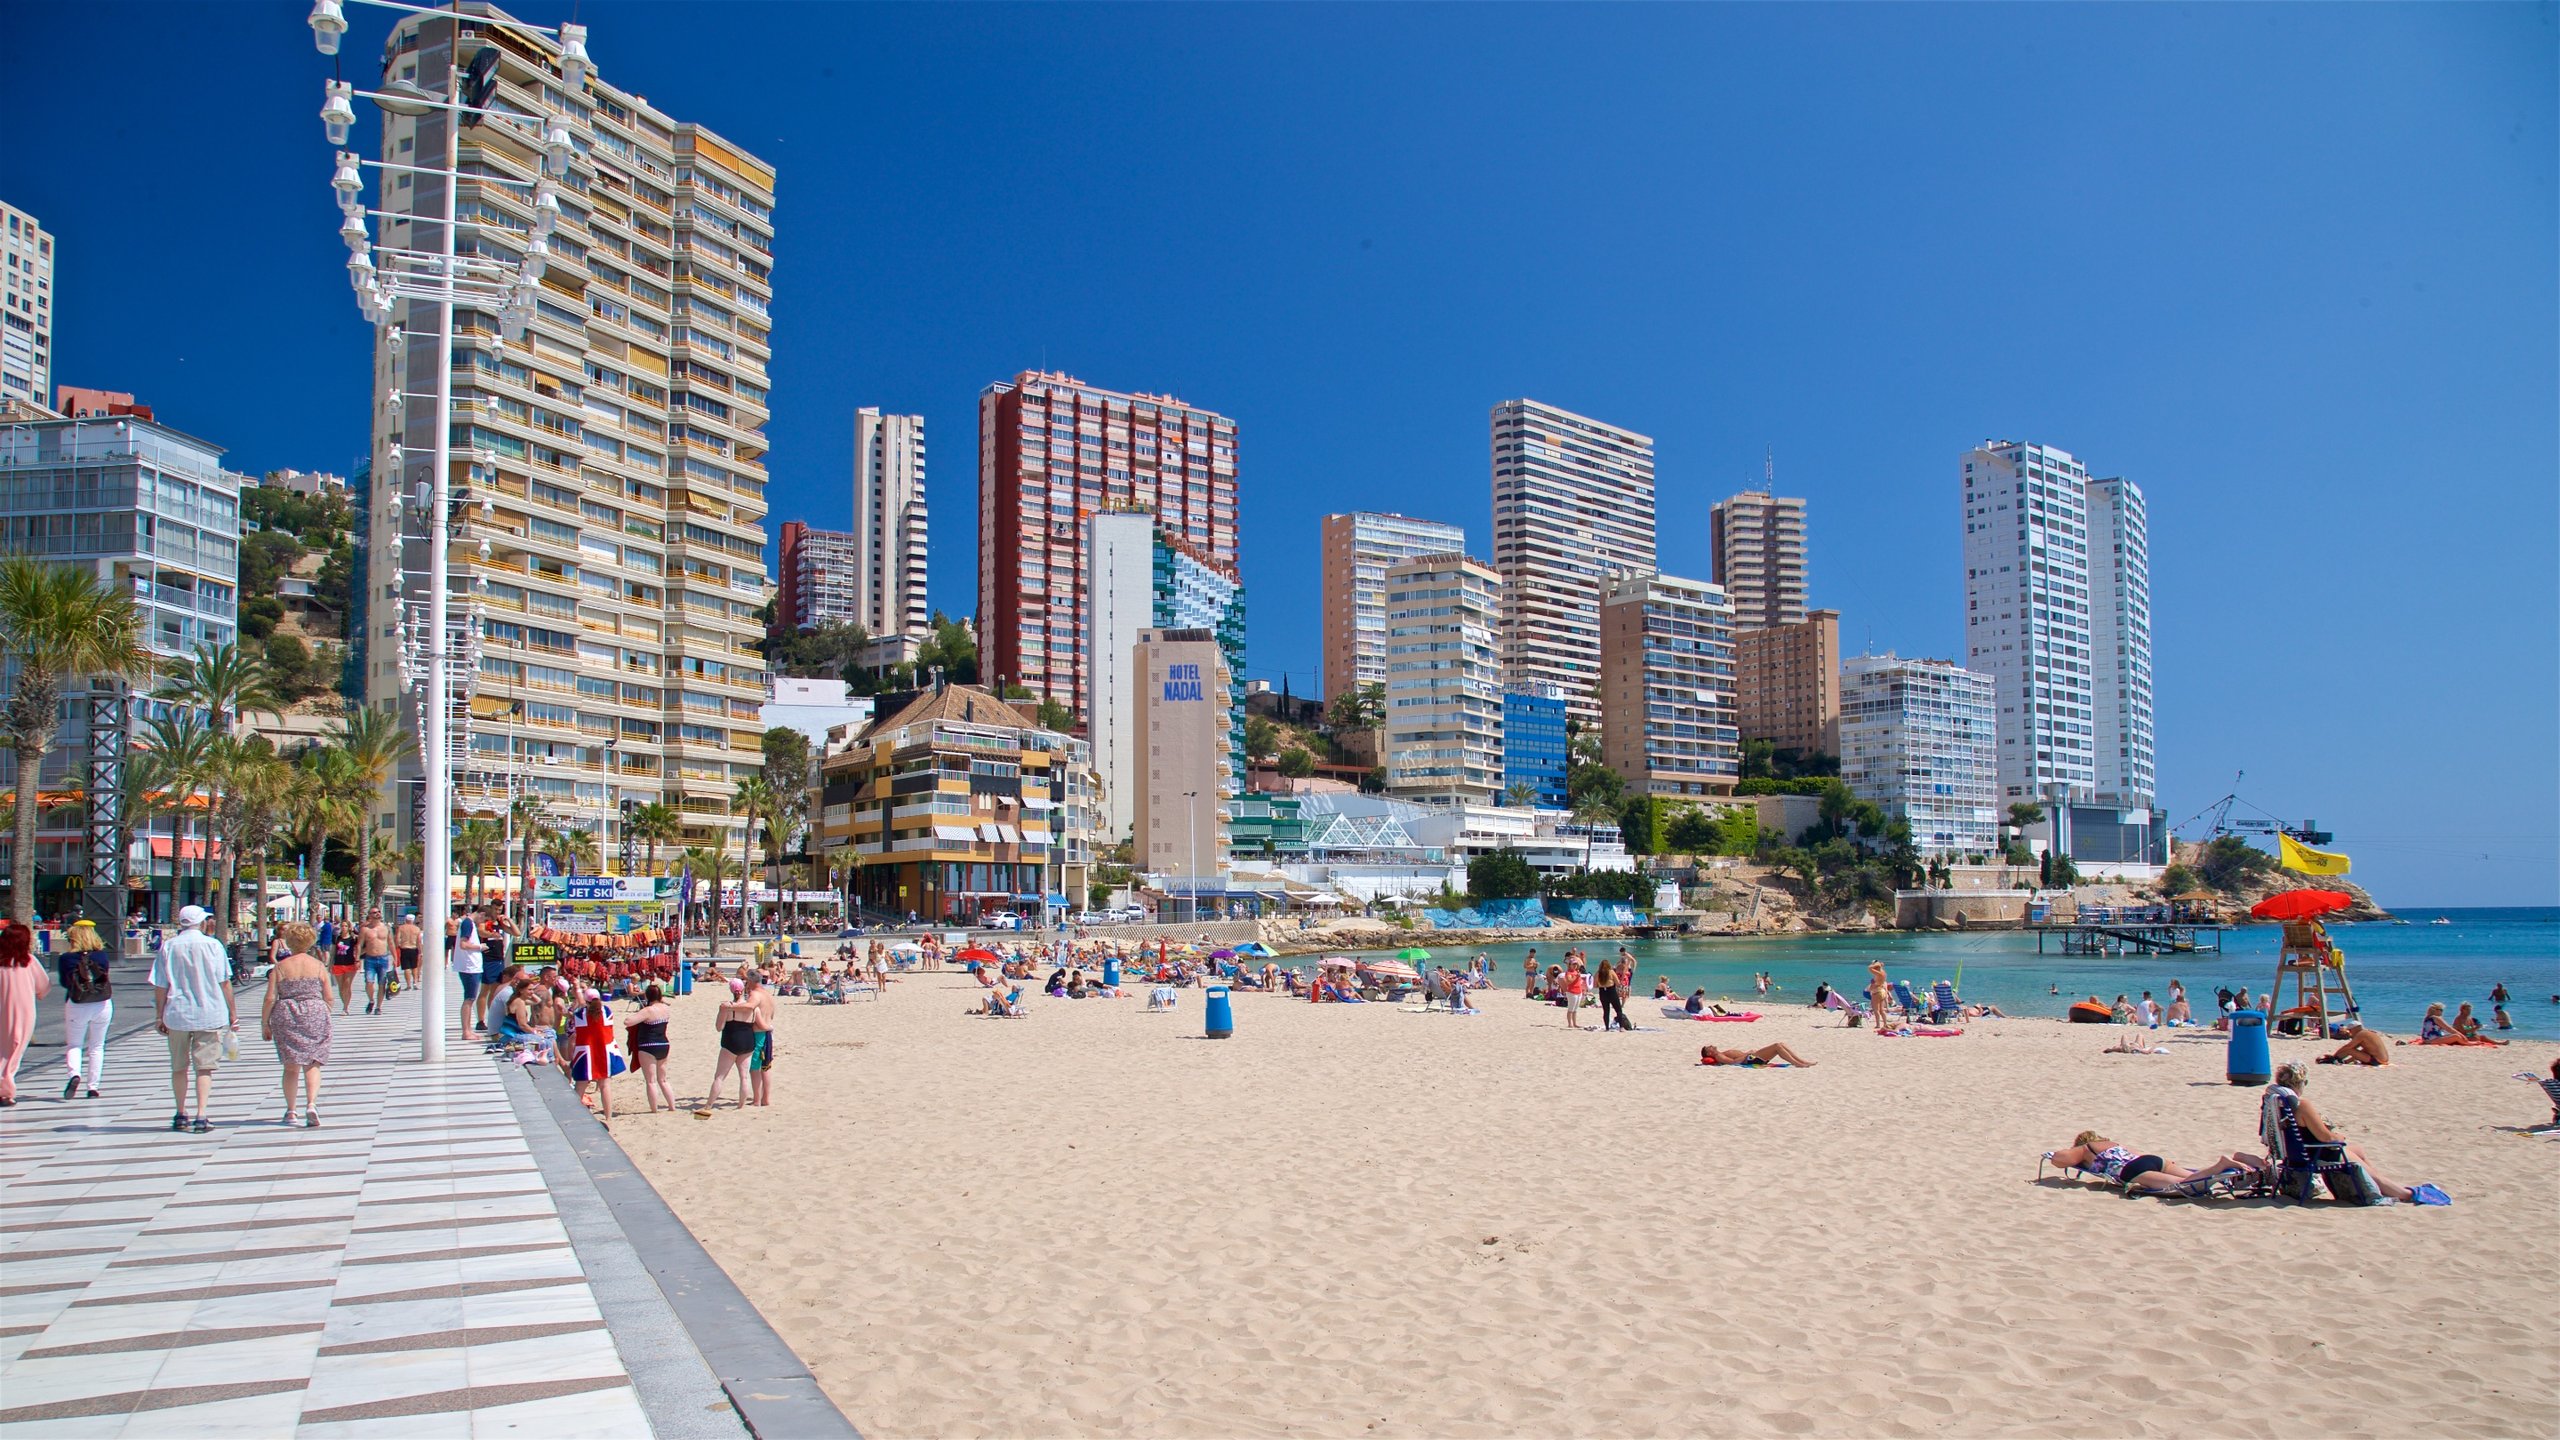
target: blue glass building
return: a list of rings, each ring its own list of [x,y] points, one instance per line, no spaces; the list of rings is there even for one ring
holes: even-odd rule
[[[1548,693],[1514,691],[1505,694],[1502,699],[1504,804],[1511,804],[1512,786],[1526,783],[1533,791],[1533,806],[1562,809],[1566,804],[1566,777],[1568,753],[1566,701],[1557,687],[1543,687]]]

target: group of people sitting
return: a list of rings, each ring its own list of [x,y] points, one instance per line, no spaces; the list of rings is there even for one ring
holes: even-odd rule
[[[2276,1189],[2290,1173],[2308,1175],[2317,1171],[2342,1177],[2330,1184],[2332,1194],[2352,1195],[2361,1181],[2369,1181],[2374,1195],[2397,1203],[2448,1204],[2442,1191],[2431,1185],[2406,1185],[2380,1174],[2362,1149],[2347,1142],[2303,1094],[2311,1073],[2296,1063],[2281,1066],[2262,1099],[2258,1137],[2265,1154],[2244,1150],[2218,1156],[2201,1167],[2189,1167],[2120,1143],[2092,1130],[2081,1131],[2068,1146],[2045,1152],[2042,1159],[2137,1193],[2203,1198],[2219,1193],[2255,1193]],[[2331,1147],[2327,1156],[2308,1153],[2311,1146]]]
[[[2453,1018],[2447,1020],[2442,1003],[2429,1004],[2415,1040],[2394,1042],[2390,1037],[2353,1017],[2345,1021],[2344,1041],[2316,1063],[2390,1066],[2393,1045],[2500,1047],[2507,1043],[2482,1034],[2484,1028],[2468,1002],[2462,1002]]]

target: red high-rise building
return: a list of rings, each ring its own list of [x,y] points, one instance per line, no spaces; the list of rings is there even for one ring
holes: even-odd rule
[[[1153,512],[1159,531],[1181,540],[1214,563],[1234,568],[1239,562],[1235,422],[1165,396],[1111,392],[1054,372],[1026,372],[982,391],[980,412],[979,583],[978,623],[981,677],[990,685],[1016,684],[1070,707],[1081,726],[1087,709],[1084,655],[1086,586],[1084,518],[1100,511],[1142,509]]]

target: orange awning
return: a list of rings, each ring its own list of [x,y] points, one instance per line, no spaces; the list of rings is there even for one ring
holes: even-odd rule
[[[188,860],[203,860],[207,858],[206,839],[190,837],[185,840],[181,858]],[[168,837],[153,836],[147,837],[153,859],[167,859],[171,857],[173,841]],[[216,840],[213,850],[214,859],[221,857],[223,846]]]

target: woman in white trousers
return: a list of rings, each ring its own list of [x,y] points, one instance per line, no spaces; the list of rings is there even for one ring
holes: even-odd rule
[[[106,948],[93,923],[82,918],[67,929],[59,963],[64,989],[64,1045],[68,1075],[62,1096],[67,1101],[84,1089],[88,1098],[99,1097],[105,1048],[112,1012],[112,993]]]

